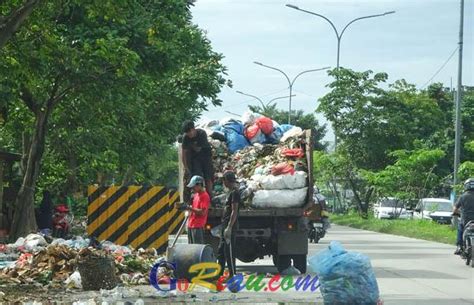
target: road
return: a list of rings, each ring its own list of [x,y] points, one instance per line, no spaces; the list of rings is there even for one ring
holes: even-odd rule
[[[408,238],[333,225],[328,234],[319,244],[310,244],[309,257],[326,248],[331,240],[340,241],[349,251],[358,251],[369,256],[375,271],[382,299],[385,305],[443,305],[447,304],[452,305],[474,304],[474,268],[469,267],[457,256],[453,255],[454,246]],[[304,291],[253,292],[244,290],[236,294],[230,292],[226,290],[219,293],[212,293],[205,289],[199,287],[189,293],[178,293],[172,296],[166,295],[158,296],[156,290],[150,286],[128,287],[122,297],[115,298],[110,292],[105,295],[92,292],[82,292],[66,295],[62,298],[70,301],[81,300],[80,304],[88,304],[87,300],[94,300],[98,302],[132,304],[136,302],[173,304],[186,303],[233,304],[237,303],[270,304],[299,304],[303,303],[323,304],[323,299],[318,289],[316,292]],[[238,271],[245,274],[254,273],[276,273],[276,269],[273,265],[271,258],[245,264],[238,262]],[[186,242],[185,238],[181,237],[179,242]],[[270,274],[266,281],[270,279]]]
[[[319,244],[310,247],[310,252],[315,253],[326,246],[330,240],[338,240],[349,250],[361,252],[369,256],[374,267],[382,298],[386,305],[397,304],[414,304],[418,305],[427,304],[474,304],[474,268],[466,266],[463,260],[453,254],[455,247],[450,245],[391,235],[338,226],[333,226],[326,238]]]

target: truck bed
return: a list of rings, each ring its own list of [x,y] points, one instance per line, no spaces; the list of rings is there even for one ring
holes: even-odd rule
[[[284,208],[262,209],[253,209],[243,208],[239,210],[239,217],[255,217],[270,216],[274,216],[278,217],[283,216],[291,217],[294,216],[298,217],[303,215],[305,208],[301,207],[302,208]],[[221,217],[223,214],[223,208],[213,208],[215,207],[209,209],[208,217]]]

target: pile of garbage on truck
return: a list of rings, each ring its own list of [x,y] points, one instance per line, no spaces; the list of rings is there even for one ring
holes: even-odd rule
[[[216,179],[213,190],[215,197],[213,203],[217,205],[222,204],[224,199],[223,173],[227,170],[235,171],[241,187],[241,193],[246,207],[259,208],[280,208],[299,207],[304,204],[307,196],[308,178],[307,158],[305,149],[306,141],[305,132],[299,127],[287,124],[280,124],[272,119],[256,113],[246,112],[239,120],[230,118],[202,123],[197,127],[205,130],[212,148],[215,175]]]
[[[82,260],[93,258],[106,258],[113,261],[117,283],[128,285],[139,285],[148,284],[148,272],[155,263],[164,258],[157,255],[155,249],[134,249],[128,246],[121,246],[108,241],[97,242],[97,240],[77,236],[72,239],[66,240],[60,238],[54,239],[46,235],[32,233],[25,237],[20,237],[15,243],[7,244],[0,244],[0,283],[7,284],[28,284],[41,285],[52,288],[82,288],[81,281],[81,276],[78,270],[78,266]]]

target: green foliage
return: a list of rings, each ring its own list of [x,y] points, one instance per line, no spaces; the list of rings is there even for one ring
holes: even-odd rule
[[[362,218],[356,214],[349,214],[347,215],[331,215],[330,220],[337,224],[344,225],[356,228],[383,233],[403,236],[426,240],[444,243],[453,245],[456,241],[456,231],[451,226],[438,224],[435,222],[427,220],[406,220],[402,219],[386,220],[376,219],[372,216],[367,219]]]
[[[399,150],[391,153],[396,159],[395,163],[378,172],[372,172],[366,171],[365,176],[369,183],[376,188],[377,191],[384,196],[390,196],[407,200],[415,198],[423,198],[433,193],[435,187],[439,185],[439,177],[433,172],[438,163],[446,154],[441,150],[418,149],[414,151]]]
[[[217,97],[221,87],[231,83],[224,78],[226,71],[221,63],[222,55],[214,52],[203,31],[191,22],[190,1],[183,0],[127,1],[96,0],[66,1],[52,0],[38,7],[25,24],[0,52],[0,107],[4,124],[0,125],[0,146],[21,152],[23,135],[31,135],[34,131],[34,112],[46,106],[48,101],[54,100],[54,109],[49,120],[45,152],[38,187],[71,192],[82,190],[90,183],[120,183],[125,180],[140,183],[165,183],[173,180],[172,173],[176,168],[177,153],[170,146],[179,130],[179,122],[187,118],[195,118],[211,104],[220,106],[221,102]]]
[[[292,110],[292,114],[291,119],[292,124],[299,127],[303,129],[312,129],[316,132],[313,133],[314,137],[315,149],[320,151],[326,150],[328,144],[323,141],[324,136],[326,135],[327,129],[326,124],[321,125],[314,113],[306,113],[302,110]],[[265,107],[259,106],[249,106],[249,108],[252,112],[259,113],[273,119],[281,124],[288,122],[288,116],[289,112],[284,110],[278,109],[276,104],[272,104]]]

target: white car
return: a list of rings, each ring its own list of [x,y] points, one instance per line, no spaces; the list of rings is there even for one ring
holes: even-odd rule
[[[382,219],[395,219],[393,218],[407,219],[411,218],[411,214],[406,210],[402,202],[396,198],[390,197],[386,197],[380,199],[374,206],[374,214],[375,218]]]
[[[450,200],[446,199],[438,198],[422,198],[418,203],[415,209],[413,217],[416,219],[421,219],[432,220],[442,224],[449,224],[451,223],[453,208],[453,204]]]

